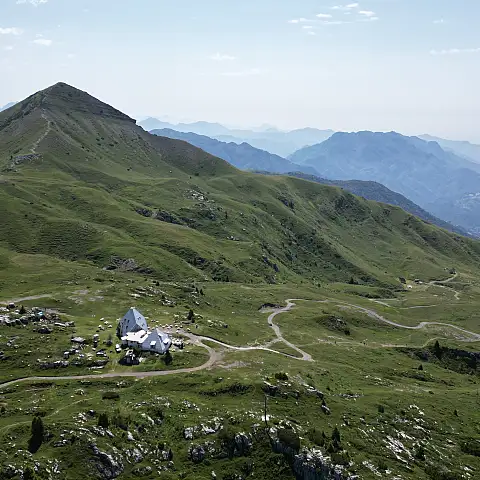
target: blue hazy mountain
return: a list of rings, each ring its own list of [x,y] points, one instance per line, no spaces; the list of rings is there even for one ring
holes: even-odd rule
[[[306,146],[320,143],[329,138],[334,132],[331,130],[321,130],[313,128],[305,128],[288,131],[281,131],[269,125],[264,125],[260,127],[251,129],[231,129],[217,123],[202,122],[173,124],[150,117],[138,123],[147,131],[151,131],[157,129],[169,129],[186,133],[194,133],[200,135],[204,135],[228,143],[236,143],[238,144],[247,143],[256,148],[267,151],[282,157],[285,157]]]
[[[426,141],[434,141],[438,143],[444,150],[449,151],[457,155],[465,158],[476,163],[480,163],[480,145],[474,144],[467,141],[454,141],[428,135],[422,135],[418,137]]]
[[[390,189],[400,193],[436,216],[455,225],[459,225],[471,232],[480,233],[480,165],[441,148],[437,142],[429,142],[416,137],[407,137],[394,132],[387,133],[360,132],[356,133],[337,133],[324,142],[314,146],[303,148],[287,158],[297,164],[314,167],[322,177],[337,180],[361,180],[378,182]]]
[[[318,174],[313,167],[296,165],[288,160],[279,156],[260,149],[255,148],[247,143],[238,144],[233,142],[227,143],[209,137],[192,133],[179,132],[171,129],[151,130],[153,134],[179,140],[185,141],[199,148],[228,162],[238,168],[244,170],[263,170],[275,173],[285,173],[293,171],[297,171],[309,174]]]

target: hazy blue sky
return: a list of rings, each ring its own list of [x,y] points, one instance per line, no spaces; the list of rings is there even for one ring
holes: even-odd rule
[[[453,138],[480,141],[479,119],[480,115],[480,0],[368,0],[340,3],[333,0],[0,0],[0,104],[19,99],[61,80],[85,90],[131,115],[165,115],[178,119],[217,121],[235,125],[273,124],[283,128],[310,126],[340,130],[395,130],[408,134],[430,133]]]

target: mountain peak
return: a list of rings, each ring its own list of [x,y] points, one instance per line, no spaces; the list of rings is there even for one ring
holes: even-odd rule
[[[135,120],[118,110],[92,96],[88,93],[62,82],[59,82],[33,95],[22,102],[22,108],[27,109],[35,108],[40,106],[43,109],[53,111],[57,110],[87,114],[131,122],[135,123]]]

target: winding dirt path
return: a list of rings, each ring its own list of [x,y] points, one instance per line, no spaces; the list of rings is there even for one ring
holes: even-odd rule
[[[294,302],[302,299],[286,299],[287,304],[286,307],[274,310],[274,312],[270,314],[268,318],[268,322],[269,326],[273,329],[276,335],[278,340],[282,342],[302,355],[302,360],[311,362],[313,360],[311,355],[305,352],[295,345],[284,338],[281,333],[280,327],[273,322],[274,318],[278,315],[290,311],[295,304]]]
[[[475,333],[454,325],[446,323],[436,322],[422,322],[415,326],[408,326],[396,323],[378,314],[374,311],[360,306],[346,303],[342,303],[340,306],[345,306],[349,308],[352,308],[367,314],[370,317],[392,326],[399,328],[411,330],[419,330],[431,325],[436,326],[443,326],[457,330],[472,337],[471,339],[462,341],[469,342],[473,342],[480,341],[480,334]]]

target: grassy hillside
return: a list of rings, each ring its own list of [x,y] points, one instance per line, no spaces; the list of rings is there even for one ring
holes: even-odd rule
[[[7,221],[0,226],[0,240],[6,251],[53,256],[60,259],[87,262],[99,268],[129,268],[161,279],[186,278],[236,282],[348,281],[352,278],[364,284],[398,285],[398,276],[415,277],[424,272],[431,278],[437,278],[454,263],[469,271],[480,257],[480,244],[428,225],[399,209],[363,200],[339,189],[327,187],[289,177],[266,177],[240,172],[223,161],[183,142],[151,135],[135,125],[133,120],[84,93],[61,83],[25,100],[0,115],[0,164],[2,168],[0,196]]]
[[[442,220],[429,213],[402,195],[391,190],[379,183],[371,181],[353,180],[329,180],[317,176],[304,174],[299,172],[292,172],[287,174],[289,175],[326,185],[337,186],[355,195],[378,202],[400,207],[407,212],[427,222],[455,233],[468,236],[467,231]]]

